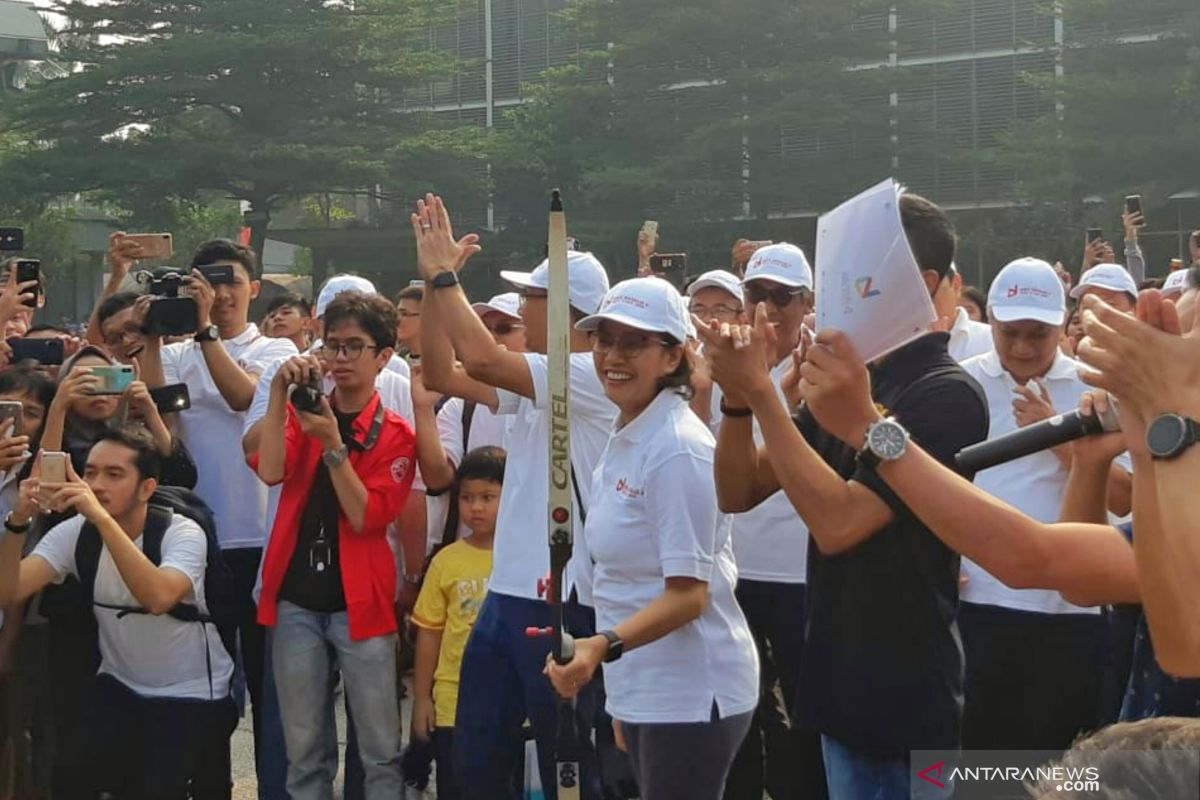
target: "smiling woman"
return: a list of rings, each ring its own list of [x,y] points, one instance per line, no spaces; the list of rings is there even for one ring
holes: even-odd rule
[[[580,559],[582,569],[593,574],[580,582],[581,601],[595,605],[599,635],[576,640],[576,658],[562,667],[550,661],[546,672],[560,695],[573,697],[604,662],[610,715],[619,741],[626,741],[642,799],[684,797],[711,800],[721,797],[730,765],[747,730],[758,698],[758,662],[750,631],[732,593],[736,578],[728,517],[717,510],[713,465],[714,437],[688,405],[690,369],[682,344],[689,336],[684,304],[673,286],[660,278],[650,277],[625,281],[608,292],[599,312],[580,321],[576,327],[589,333],[596,372],[608,397],[620,410],[613,434],[593,474],[585,537],[590,558]]]

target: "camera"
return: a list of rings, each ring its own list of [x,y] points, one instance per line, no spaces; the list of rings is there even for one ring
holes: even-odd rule
[[[186,285],[186,274],[169,266],[138,272],[138,282],[148,286],[153,299],[148,310],[143,327],[144,333],[160,336],[185,336],[195,333],[198,325],[198,307],[193,297],[180,297],[180,289]]]
[[[290,396],[291,403],[296,410],[316,414],[322,414],[322,399],[324,394],[319,377],[306,383],[295,385]]]

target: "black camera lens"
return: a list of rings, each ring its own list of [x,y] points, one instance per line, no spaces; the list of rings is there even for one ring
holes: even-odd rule
[[[318,414],[322,413],[321,402],[323,395],[321,388],[315,384],[310,383],[298,385],[294,388],[290,398],[295,410]]]

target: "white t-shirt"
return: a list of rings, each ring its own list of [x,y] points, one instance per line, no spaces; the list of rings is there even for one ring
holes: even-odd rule
[[[537,582],[549,573],[548,526],[549,432],[547,356],[540,354],[524,354],[532,374],[535,396],[532,400],[499,388],[499,414],[514,416],[506,437],[507,453],[506,475],[499,508],[490,592],[537,600]],[[590,514],[588,479],[609,437],[618,410],[606,396],[595,370],[592,353],[573,353],[570,362],[570,442],[575,481],[586,510]],[[564,582],[564,596],[569,596],[575,577],[581,550],[578,542]],[[582,528],[583,515],[575,502],[575,532]]]
[[[949,355],[960,363],[970,358],[990,352],[994,349],[994,344],[991,327],[987,324],[971,320],[964,308],[960,306],[957,310],[954,323],[950,331],[950,340],[948,346]]]
[[[589,589],[596,610],[598,630],[615,628],[662,595],[667,577],[689,577],[708,583],[709,601],[700,617],[604,667],[608,712],[615,718],[630,723],[697,723],[710,721],[714,700],[722,718],[752,711],[758,703],[758,659],[752,635],[733,594],[738,575],[734,559],[730,518],[717,510],[714,468],[715,439],[682,397],[672,391],[663,391],[636,419],[614,432],[592,476],[590,511],[583,538],[590,558],[581,561],[587,576],[579,584]]]
[[[118,619],[119,610],[95,606],[94,611],[98,624],[101,674],[110,675],[136,693],[146,697],[186,698],[202,700],[219,699],[228,695],[233,666],[214,625],[180,621],[168,615],[130,614]],[[175,569],[188,577],[193,587],[183,600],[207,613],[204,583],[208,542],[202,530],[194,521],[176,514],[163,537],[160,567]],[[85,520],[79,515],[49,530],[33,551],[33,556],[42,558],[53,569],[58,584],[70,576],[79,577],[75,561],[76,544]],[[93,597],[98,604],[134,607],[141,605],[125,584],[107,547],[101,546]],[[142,548],[141,536],[133,543]],[[211,686],[208,672],[211,658]]]
[[[384,369],[400,375],[406,379],[411,379],[411,368],[407,361],[402,357],[394,354]]]
[[[733,515],[733,543],[739,578],[748,580],[794,584],[806,583],[807,558],[809,538],[808,528],[782,488],[750,511]],[[722,418],[719,406],[723,395],[719,385],[714,384],[711,423],[714,435],[718,433]],[[790,356],[772,370],[771,375],[781,401],[786,402],[780,384],[791,362]],[[754,418],[753,428],[755,444],[761,446],[764,442],[758,421]]]
[[[449,398],[437,414],[437,424],[442,446],[448,458],[456,468],[460,465],[466,452],[485,446],[505,447],[505,432],[513,417],[493,413],[489,407],[476,405],[472,418],[469,438],[464,447],[463,426],[463,412],[465,401],[461,398]],[[438,496],[427,496],[427,552],[442,542],[452,494],[448,491]],[[460,523],[457,537],[462,538],[470,535],[470,529]]]
[[[976,473],[974,483],[980,488],[1036,520],[1046,524],[1059,521],[1070,473],[1050,449]],[[1009,588],[969,559],[962,558],[962,570],[969,579],[960,593],[962,601],[1033,612],[1059,614],[1097,614],[1099,609],[1074,606],[1053,590]],[[983,388],[988,401],[990,420],[989,441],[1018,429],[1012,405],[1017,384],[1001,364],[998,354],[993,351],[964,362],[962,366]],[[1079,363],[1059,352],[1050,369],[1042,379],[1056,410],[1061,413],[1077,408],[1081,396],[1088,388],[1078,377]],[[1128,469],[1128,459],[1123,457],[1117,461]],[[1035,383],[1028,387],[1038,393]]]
[[[212,508],[222,549],[263,547],[266,535],[264,524],[268,501],[267,488],[246,464],[241,445],[246,413],[231,409],[212,379],[199,342],[185,342],[166,346],[162,351],[163,371],[167,384],[183,382],[188,385],[192,406],[190,410],[179,415],[179,437],[186,445],[196,465],[199,477],[195,490]],[[243,334],[222,343],[235,361],[248,373],[260,376],[272,362],[298,353],[291,340],[264,337],[252,323]]]

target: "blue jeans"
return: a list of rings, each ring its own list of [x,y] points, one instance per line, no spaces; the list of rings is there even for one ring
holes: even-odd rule
[[[315,613],[286,602],[279,602],[277,623],[272,632],[273,667],[289,762],[287,788],[291,800],[329,800],[333,794],[333,774],[330,770],[327,741],[331,713],[331,677],[335,659],[341,670],[349,704],[353,710],[357,737],[365,773],[365,796],[371,800],[393,800],[401,795],[399,716],[396,694],[395,634],[358,641],[350,640],[347,613]]]
[[[513,785],[513,772],[523,759],[522,721],[529,718],[536,738],[540,772],[546,800],[557,800],[556,757],[555,746],[560,710],[548,679],[542,673],[550,647],[549,638],[528,639],[525,628],[551,626],[551,607],[541,601],[488,593],[464,652],[454,733],[453,762],[462,800],[511,800],[522,797],[521,787]],[[595,749],[591,742],[598,681],[592,681],[578,694],[572,715],[563,708],[563,723],[571,725],[575,760],[580,763],[582,800],[598,800],[601,796]],[[577,637],[593,634],[595,625],[590,610],[575,603],[567,603],[568,630]]]
[[[853,751],[829,736],[822,736],[823,755],[830,798],[841,800],[937,800],[949,800],[953,794],[953,783],[947,779],[945,789],[920,781],[912,782],[910,766],[906,760],[878,760]]]

